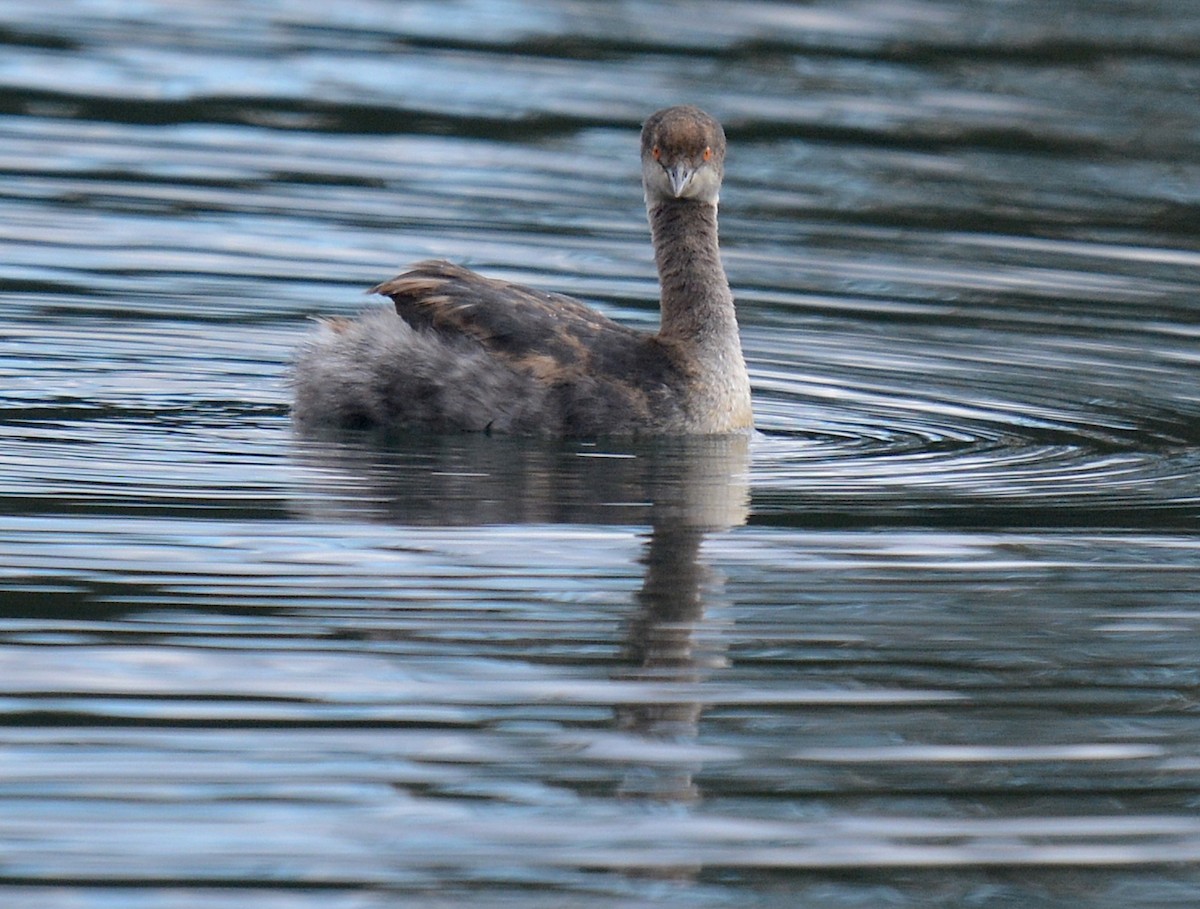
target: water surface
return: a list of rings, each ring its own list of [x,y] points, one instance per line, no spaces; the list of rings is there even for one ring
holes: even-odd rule
[[[1195,704],[1200,623],[1200,218],[1200,20],[1189,2],[1014,2],[458,3],[10,2],[0,12],[0,282],[5,316],[0,337],[0,895],[20,907],[398,906],[1194,906],[1200,897],[1200,729]],[[753,381],[758,431],[748,442],[553,442],[477,437],[297,437],[288,421],[286,367],[312,316],[370,306],[361,290],[430,255],[585,298],[627,324],[653,327],[656,290],[638,183],[637,124],[659,105],[697,102],[725,121],[731,142],[721,235]]]

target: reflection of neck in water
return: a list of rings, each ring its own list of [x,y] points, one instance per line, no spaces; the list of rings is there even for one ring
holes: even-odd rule
[[[623,653],[630,664],[646,670],[645,677],[680,679],[695,677],[679,673],[692,667],[694,646],[693,635],[695,623],[701,620],[704,608],[702,586],[711,572],[698,561],[703,532],[692,529],[656,529],[649,538],[642,560],[645,570],[643,584],[637,595],[638,610],[630,621]]]
[[[629,622],[621,656],[629,668],[616,676],[623,680],[695,686],[721,659],[700,640],[706,602],[715,591],[716,574],[698,559],[705,532],[694,527],[656,527],[648,541],[642,561],[646,568],[643,584],[637,596],[638,609]],[[678,743],[695,739],[703,706],[699,701],[665,698],[648,700],[621,705],[615,710],[617,728],[653,740]],[[700,767],[689,760],[667,760],[628,772],[620,787],[621,797],[673,802],[691,802],[700,798],[692,777]]]
[[[679,687],[695,685],[720,659],[699,640],[706,606],[716,592],[717,575],[702,562],[700,556],[705,533],[743,524],[747,512],[748,492],[746,477],[748,449],[745,439],[711,439],[701,455],[691,459],[685,481],[653,483],[652,528],[642,559],[645,571],[637,597],[638,609],[629,622],[621,654],[627,667],[618,678],[654,683],[673,683]],[[694,739],[703,705],[698,701],[669,697],[620,705],[616,710],[617,727],[651,740],[678,742]],[[623,797],[678,802],[695,800],[699,795],[691,779],[698,768],[689,761],[667,759],[628,774],[620,787]]]
[[[695,633],[704,611],[702,588],[707,571],[697,560],[703,533],[692,529],[656,530],[649,539],[643,560],[646,568],[643,584],[637,596],[638,608],[628,623],[621,658],[628,668],[618,674],[619,679],[667,683],[696,683],[702,674],[695,661]],[[649,738],[665,740],[689,739],[695,735],[701,707],[697,702],[671,700],[647,701],[619,705],[616,710],[616,722],[619,729]],[[696,796],[691,784],[691,769],[671,764],[664,765],[657,774],[648,771],[625,780],[622,795],[674,800],[690,800]]]

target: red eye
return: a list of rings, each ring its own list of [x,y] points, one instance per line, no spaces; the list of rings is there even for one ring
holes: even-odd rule
[[[652,149],[651,155],[656,161],[660,159],[661,155],[661,151],[660,147],[656,145]]]
[[[709,161],[712,156],[712,151],[711,147],[706,147],[703,153],[703,161]]]

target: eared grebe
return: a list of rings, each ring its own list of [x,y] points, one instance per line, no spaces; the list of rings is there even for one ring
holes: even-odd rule
[[[427,261],[373,290],[392,299],[395,307],[370,310],[354,320],[326,319],[300,351],[293,373],[294,415],[300,426],[401,427],[580,436],[619,434],[716,434],[747,430],[752,420],[749,382],[739,340],[734,303],[718,250],[717,207],[726,143],[721,124],[696,107],[682,106],[660,110],[646,121],[641,138],[643,185],[661,287],[660,332],[651,335],[618,324],[575,299],[487,278],[445,261]]]

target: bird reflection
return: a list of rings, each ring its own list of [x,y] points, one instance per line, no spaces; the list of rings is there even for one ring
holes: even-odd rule
[[[703,703],[678,697],[723,663],[723,655],[706,632],[706,610],[720,595],[720,577],[703,560],[703,543],[710,534],[745,523],[748,510],[748,437],[732,436],[594,444],[464,436],[413,438],[386,448],[365,444],[359,447],[301,440],[299,458],[332,485],[324,490],[314,484],[302,506],[309,516],[376,519],[408,525],[463,526],[491,523],[577,523],[642,525],[650,528],[640,559],[643,575],[634,611],[625,624],[614,681],[648,683],[634,690],[651,692],[643,699],[614,706],[616,729],[652,742],[683,744],[696,738]],[[674,758],[627,768],[617,788],[620,798],[688,804],[700,797],[693,777],[699,768]],[[670,693],[655,699],[654,692],[664,682]]]
[[[697,528],[656,528],[650,536],[641,562],[646,566],[643,584],[637,595],[638,609],[627,625],[622,656],[627,667],[616,678],[640,681],[694,683],[701,681],[707,662],[698,656],[697,634],[705,609],[704,587],[712,572],[698,558],[705,531]],[[650,701],[617,706],[616,723],[620,730],[653,739],[679,742],[695,738],[703,704],[683,699],[657,702]],[[625,778],[618,793],[625,798],[641,798],[673,802],[694,802],[700,795],[692,780],[696,768],[671,762],[661,767],[634,768]]]

